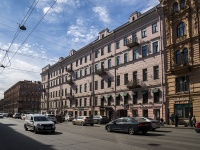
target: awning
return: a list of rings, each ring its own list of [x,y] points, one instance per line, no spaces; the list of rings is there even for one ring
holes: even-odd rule
[[[128,96],[128,94],[129,93],[125,92],[123,94],[124,97]]]
[[[108,94],[106,97],[109,98],[112,96]]]
[[[117,92],[116,97],[119,97],[121,95],[118,93]]]
[[[158,93],[159,91],[159,89],[158,88],[154,88],[152,91],[152,93]]]
[[[137,95],[137,91],[135,91],[134,90],[133,95]]]
[[[148,90],[143,90],[142,89],[141,94],[145,94],[148,93]]]
[[[101,94],[100,99],[104,98],[103,94],[102,96]]]

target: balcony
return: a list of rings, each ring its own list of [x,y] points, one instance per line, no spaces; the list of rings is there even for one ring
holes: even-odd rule
[[[73,99],[74,97],[75,96],[71,94],[73,93],[67,93],[66,98]]]
[[[74,84],[73,83],[72,79],[68,80],[65,82],[70,85]]]
[[[183,62],[185,63],[176,64],[172,64],[170,70],[172,74],[177,74],[189,72],[191,71],[191,64],[190,66],[189,62]]]
[[[102,69],[98,69],[97,71],[94,72],[98,75],[102,75],[106,74],[106,72],[104,68],[100,68]]]
[[[65,71],[69,72],[73,72],[73,71],[72,67],[69,67],[65,69],[67,70]]]
[[[127,39],[127,45],[130,49],[131,48],[135,46],[138,46],[139,45],[138,40],[137,38],[132,38],[134,39],[131,38],[129,39]]]
[[[126,86],[127,86],[128,89],[141,88],[141,82],[140,84],[139,80],[135,80],[133,81],[129,81]]]

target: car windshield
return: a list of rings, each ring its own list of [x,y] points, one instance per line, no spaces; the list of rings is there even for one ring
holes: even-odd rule
[[[34,121],[47,121],[49,120],[45,117],[40,117],[42,116],[38,117],[34,117]]]
[[[146,118],[150,120],[154,120],[156,119],[150,118]]]

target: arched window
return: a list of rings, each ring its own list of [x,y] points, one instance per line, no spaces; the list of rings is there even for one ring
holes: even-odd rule
[[[180,37],[185,35],[185,24],[186,23],[182,22],[178,25],[177,30],[177,37]]]
[[[186,47],[183,51],[183,61],[186,65],[188,62],[188,49]]]
[[[182,63],[180,50],[177,50],[176,53],[176,64],[181,64]]]
[[[181,10],[182,8],[183,10],[186,6],[185,0],[181,0],[180,3]]]
[[[173,6],[173,9],[174,13],[178,12],[178,3],[176,1]]]

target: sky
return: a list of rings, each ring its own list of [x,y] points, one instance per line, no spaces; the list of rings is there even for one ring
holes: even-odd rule
[[[41,81],[40,73],[42,72],[42,68],[49,64],[51,65],[56,63],[60,57],[66,57],[69,55],[69,51],[73,49],[78,50],[93,41],[97,39],[99,32],[106,28],[107,28],[111,31],[127,22],[131,14],[136,11],[143,13],[155,6],[159,4],[159,0],[1,0],[0,5],[0,66],[5,66],[0,68],[0,99],[4,99],[4,92],[19,81],[27,80],[36,81]],[[22,30],[19,28],[24,26],[27,30]]]

